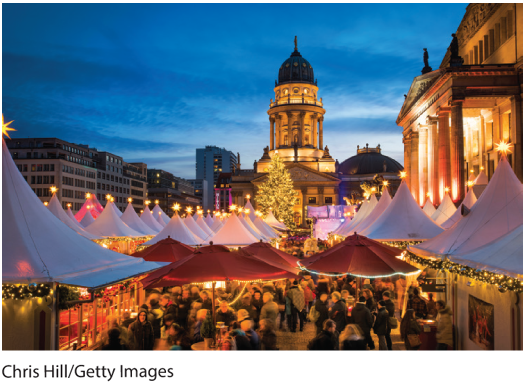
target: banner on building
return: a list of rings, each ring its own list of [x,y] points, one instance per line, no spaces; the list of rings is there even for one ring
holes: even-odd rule
[[[469,338],[480,347],[485,350],[494,350],[494,306],[471,295],[469,295]]]

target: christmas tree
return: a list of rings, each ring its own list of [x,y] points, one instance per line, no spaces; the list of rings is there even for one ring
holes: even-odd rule
[[[277,153],[275,154],[269,167],[269,172],[267,181],[258,188],[256,200],[262,213],[266,215],[271,209],[274,216],[279,220],[283,220],[285,225],[291,229],[295,229],[294,214],[293,208],[296,203],[296,192],[294,191],[293,184],[290,174],[285,168],[284,164]]]

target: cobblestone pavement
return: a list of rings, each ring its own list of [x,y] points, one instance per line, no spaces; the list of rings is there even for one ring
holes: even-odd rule
[[[302,333],[299,330],[299,323],[297,326],[297,331],[293,333],[289,331],[277,331],[277,347],[281,350],[307,350],[307,346],[310,340],[315,337],[315,325],[310,322],[306,322]],[[405,350],[405,346],[401,339],[398,326],[397,330],[392,330],[391,337],[393,346],[393,350]],[[379,347],[378,337],[371,330],[371,334],[377,351]]]

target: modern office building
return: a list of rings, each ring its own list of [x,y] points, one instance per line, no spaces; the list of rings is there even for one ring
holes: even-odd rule
[[[207,146],[204,148],[200,148],[196,149],[196,177],[193,182],[196,183],[200,180],[204,180],[207,181],[207,185],[202,184],[203,195],[202,202],[205,210],[209,209],[213,209],[214,195],[214,189],[216,186],[218,178],[221,173],[229,173],[233,172],[240,161],[239,156],[235,156],[233,152],[229,151],[224,148],[220,148],[215,146]]]
[[[159,169],[147,169],[147,176],[148,198],[150,201],[150,210],[155,204],[155,200],[159,200],[159,206],[165,213],[171,217],[173,213],[172,207],[176,203],[180,204],[182,209],[191,206],[195,212],[196,206],[202,206],[201,199],[195,195],[193,186],[191,182],[182,178],[175,176],[169,172]]]
[[[144,202],[147,198],[148,193],[147,184],[147,165],[144,163],[131,163],[123,162],[124,168],[124,177],[128,178],[130,182],[129,181],[130,196],[133,200],[132,199],[132,204],[136,212],[138,213],[142,210],[144,206]]]

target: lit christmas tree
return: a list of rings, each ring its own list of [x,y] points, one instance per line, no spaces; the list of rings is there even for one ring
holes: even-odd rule
[[[289,172],[285,168],[284,164],[277,153],[273,158],[269,167],[269,172],[267,181],[259,187],[256,198],[258,204],[261,211],[266,215],[271,208],[273,214],[278,220],[282,220],[287,227],[291,229],[295,229],[294,214],[293,208],[296,203],[296,193],[293,187],[293,183]]]

